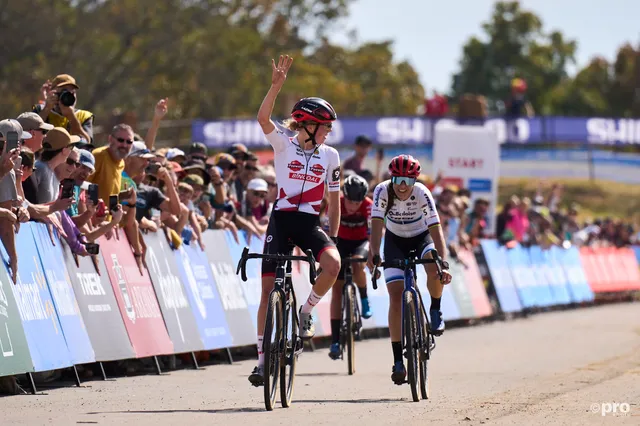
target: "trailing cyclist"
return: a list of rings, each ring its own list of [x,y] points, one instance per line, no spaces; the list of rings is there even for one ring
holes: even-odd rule
[[[341,216],[337,242],[337,248],[342,259],[350,257],[362,257],[367,258],[369,250],[369,236],[372,201],[367,195],[369,188],[367,181],[358,175],[349,175],[344,181],[342,193],[340,200]],[[331,326],[332,342],[330,349],[329,356],[335,360],[340,358],[340,334],[342,310],[342,298],[345,269],[346,265],[342,264],[337,280],[333,288],[330,311],[331,317]],[[364,264],[353,262],[352,267],[353,281],[359,289],[362,307],[362,317],[366,319],[371,317],[372,313],[367,296],[367,288]]]
[[[403,260],[408,256],[410,251],[415,250],[421,258],[431,258],[429,251],[435,248],[443,259],[446,253],[445,242],[434,200],[429,190],[422,184],[417,181],[421,168],[418,160],[409,155],[401,155],[393,158],[388,168],[392,179],[379,183],[374,190],[369,258],[367,264],[372,272],[374,265],[380,265],[380,248],[383,231],[386,225],[384,248],[384,261]],[[389,308],[389,326],[394,362],[391,376],[394,383],[401,384],[405,382],[406,372],[403,360],[401,337],[402,294],[404,287],[404,272],[396,268],[384,268],[384,274],[390,299]],[[441,299],[444,284],[450,283],[452,277],[448,271],[448,263],[444,261],[442,282],[440,282],[435,264],[424,265],[427,275],[427,286],[432,299],[429,314],[432,334],[441,335],[445,328],[441,310]]]
[[[332,238],[337,236],[340,219],[340,179],[341,173],[339,155],[335,149],[324,144],[337,117],[334,108],[325,100],[318,98],[303,98],[294,105],[290,118],[283,123],[290,131],[297,132],[295,136],[289,137],[276,127],[271,117],[275,101],[284,83],[293,58],[281,55],[277,64],[272,60],[272,81],[271,86],[258,112],[258,121],[268,141],[273,148],[278,197],[272,212],[266,234],[263,254],[286,254],[291,243],[304,250],[310,249],[323,271],[319,276],[305,304],[301,307],[299,336],[304,339],[311,339],[316,334],[311,311],[334,284],[340,268],[340,257]],[[262,291],[257,320],[259,363],[248,378],[254,386],[264,385],[264,369],[263,336],[267,306],[270,293],[274,289],[275,262],[264,260],[262,264]],[[325,185],[328,185],[328,211],[330,222],[329,236],[320,228],[319,215],[320,208],[325,192]]]

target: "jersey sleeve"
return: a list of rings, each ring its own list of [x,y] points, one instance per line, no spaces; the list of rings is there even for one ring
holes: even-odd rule
[[[374,190],[373,197],[373,203],[371,211],[371,218],[384,219],[387,206],[388,202],[388,193],[386,181],[382,183],[378,184]]]
[[[328,169],[327,176],[328,192],[335,192],[340,190],[340,185],[341,169],[339,156],[338,152],[334,148],[330,148],[327,152],[328,160]]]
[[[366,197],[363,203],[364,205],[364,215],[366,219],[367,229],[367,234],[370,235],[371,229],[372,207],[373,204],[371,199],[367,197]]]
[[[440,220],[439,217],[434,200],[430,191],[426,187],[422,187],[420,199],[421,204],[420,206],[429,229],[440,224]]]
[[[280,130],[276,127],[273,131],[265,135],[266,139],[273,148],[275,152],[280,152],[285,150],[289,142],[289,138]]]

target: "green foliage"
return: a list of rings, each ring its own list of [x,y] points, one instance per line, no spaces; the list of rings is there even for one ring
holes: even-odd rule
[[[3,96],[0,100],[0,112],[3,117],[13,117],[30,108],[38,100],[40,87],[45,81],[61,73],[73,74],[80,86],[78,107],[96,112],[97,124],[103,124],[113,112],[136,111],[141,120],[150,119],[156,100],[169,96],[171,119],[192,118],[254,117],[270,82],[271,59],[280,54],[293,54],[296,60],[275,111],[285,115],[296,98],[304,96],[324,96],[333,103],[341,116],[357,114],[413,114],[422,101],[424,91],[413,68],[408,63],[394,63],[390,42],[374,43],[345,48],[328,44],[323,36],[333,23],[345,14],[350,0],[153,0],[32,0],[28,2],[7,2],[0,19],[3,30],[3,47],[0,51],[0,79]],[[24,16],[29,16],[28,25],[24,25]]]
[[[640,60],[640,52],[627,43],[619,49],[615,63],[608,63],[604,58],[595,58],[573,78],[568,77],[567,67],[575,63],[576,41],[566,39],[560,31],[545,32],[540,17],[522,8],[518,1],[496,2],[491,19],[483,25],[483,38],[471,37],[463,48],[460,70],[453,78],[452,95],[457,97],[465,93],[476,93],[485,95],[494,111],[508,97],[511,78],[524,78],[528,85],[528,98],[537,114],[569,115],[576,116],[594,115],[605,116],[631,116],[640,114],[639,98],[635,96]]]

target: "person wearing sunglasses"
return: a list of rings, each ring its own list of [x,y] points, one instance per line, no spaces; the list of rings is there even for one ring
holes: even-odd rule
[[[276,99],[286,79],[287,74],[293,62],[293,57],[281,55],[277,62],[272,60],[272,78],[271,85],[258,111],[258,121],[267,140],[274,150],[276,181],[279,190],[278,197],[269,221],[263,252],[269,254],[288,254],[291,242],[304,251],[310,249],[323,270],[308,297],[301,307],[299,336],[306,340],[312,338],[315,333],[312,310],[333,285],[340,269],[340,256],[333,240],[337,238],[340,216],[340,178],[341,172],[339,155],[336,149],[324,144],[338,115],[330,103],[323,99],[314,97],[300,99],[293,107],[290,117],[282,124],[295,135],[290,137],[277,127],[271,118]],[[268,297],[274,286],[276,263],[264,260],[262,264],[262,290],[257,322],[258,340],[258,365],[249,377],[249,381],[255,386],[263,386],[264,362],[262,343]],[[325,191],[328,190],[330,228],[328,236],[320,225],[319,214]]]
[[[95,171],[89,178],[89,182],[98,184],[99,198],[105,200],[109,200],[110,195],[120,193],[122,181],[122,173],[125,167],[125,163],[124,159],[128,156],[133,146],[134,138],[134,131],[128,124],[119,124],[113,127],[108,137],[108,144],[92,151],[95,159]]]
[[[244,198],[246,200],[241,205],[240,211],[238,213],[243,217],[252,223],[260,235],[264,235],[267,230],[268,225],[273,206],[266,198],[268,191],[268,185],[266,181],[260,178],[254,178],[248,183]]]
[[[412,250],[416,250],[422,258],[431,258],[430,250],[435,248],[443,259],[446,255],[446,244],[433,196],[427,187],[417,181],[421,170],[420,161],[407,154],[394,157],[389,164],[390,179],[378,184],[374,190],[373,199],[370,250],[367,265],[372,272],[375,265],[380,265],[380,249],[383,230],[385,230],[384,261],[404,260]],[[405,382],[406,370],[403,361],[401,338],[402,293],[404,289],[404,272],[396,268],[384,268],[384,276],[390,298],[389,307],[389,326],[394,362],[391,377],[394,383],[399,385]],[[441,335],[445,328],[440,305],[444,284],[450,283],[451,275],[448,271],[448,264],[444,261],[442,283],[437,276],[435,264],[424,264],[427,275],[427,286],[431,296],[430,315],[431,332],[435,335]]]

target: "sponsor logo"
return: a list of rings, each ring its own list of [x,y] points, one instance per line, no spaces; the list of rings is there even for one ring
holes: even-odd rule
[[[325,171],[324,167],[320,164],[315,164],[311,166],[310,171],[316,175],[319,176],[325,173]]]
[[[266,241],[268,243],[269,243],[273,240],[273,236],[272,235],[268,235]]]
[[[293,171],[296,172],[301,170],[305,167],[304,166],[300,161],[294,160],[288,164],[288,168]]]
[[[415,196],[413,194],[410,198],[410,200],[415,200]]]
[[[307,175],[303,173],[290,173],[289,176],[290,179],[308,181],[306,182],[320,183],[321,179],[318,177],[310,175]]]

